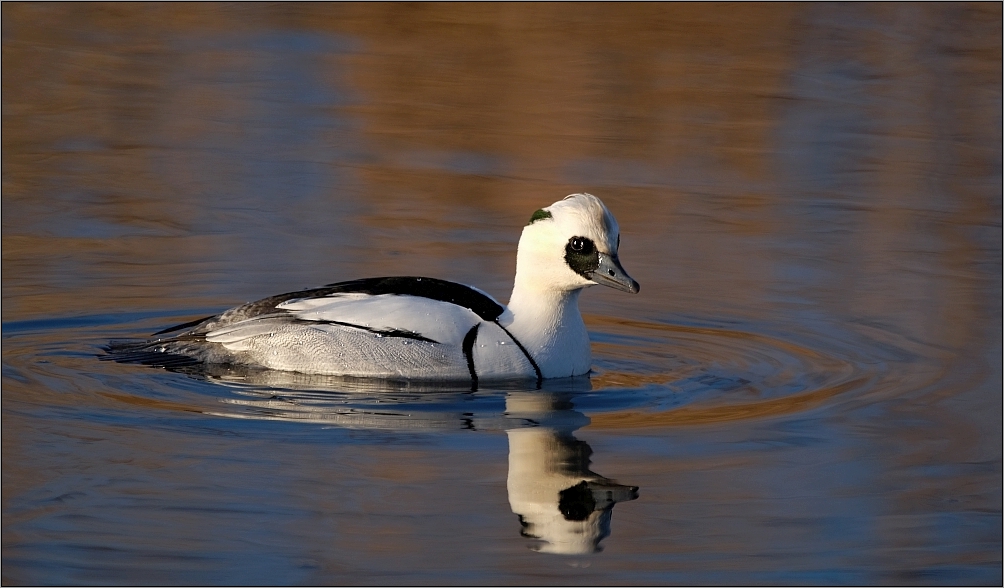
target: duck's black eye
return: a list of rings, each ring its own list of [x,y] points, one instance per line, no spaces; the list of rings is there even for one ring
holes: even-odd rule
[[[590,239],[582,237],[573,237],[569,243],[571,249],[577,253],[590,254],[593,248],[593,244]]]

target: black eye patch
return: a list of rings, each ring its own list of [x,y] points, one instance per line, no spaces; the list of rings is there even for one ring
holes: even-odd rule
[[[585,278],[590,279],[590,274],[598,268],[599,264],[599,257],[598,252],[593,241],[585,237],[576,236],[571,238],[566,245],[565,250],[565,260],[569,267],[574,271]]]

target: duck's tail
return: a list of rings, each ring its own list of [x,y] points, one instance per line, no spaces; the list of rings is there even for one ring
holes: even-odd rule
[[[198,365],[204,362],[198,357],[199,353],[191,353],[192,349],[188,349],[178,340],[144,341],[128,340],[113,340],[101,350],[105,353],[98,356],[100,360],[131,364],[138,364],[169,369],[180,369]]]

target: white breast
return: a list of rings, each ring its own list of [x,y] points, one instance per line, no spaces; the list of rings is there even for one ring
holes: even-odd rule
[[[528,377],[536,377],[534,367],[512,337],[498,325],[492,322],[482,322],[479,328],[472,351],[475,367],[479,380],[487,380],[509,378],[520,375]]]

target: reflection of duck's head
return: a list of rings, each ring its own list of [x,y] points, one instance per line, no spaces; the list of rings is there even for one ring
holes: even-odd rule
[[[510,502],[515,512],[518,508],[522,535],[542,540],[532,548],[540,552],[572,555],[593,553],[602,550],[598,543],[610,534],[610,523],[613,506],[616,502],[637,499],[637,487],[619,485],[608,480],[591,482],[583,480],[579,483],[558,492],[556,500],[539,501],[525,500],[517,504],[510,489]]]
[[[612,509],[615,503],[635,499],[638,495],[638,487],[620,485],[589,470],[590,446],[572,435],[573,431],[589,421],[585,416],[571,409],[570,403],[556,396],[545,394],[512,394],[507,401],[507,412],[510,418],[516,416],[541,422],[543,426],[507,430],[510,445],[508,487],[510,505],[522,524],[521,534],[542,540],[534,549],[544,552],[566,554],[587,554],[600,550],[599,542],[609,534]]]

